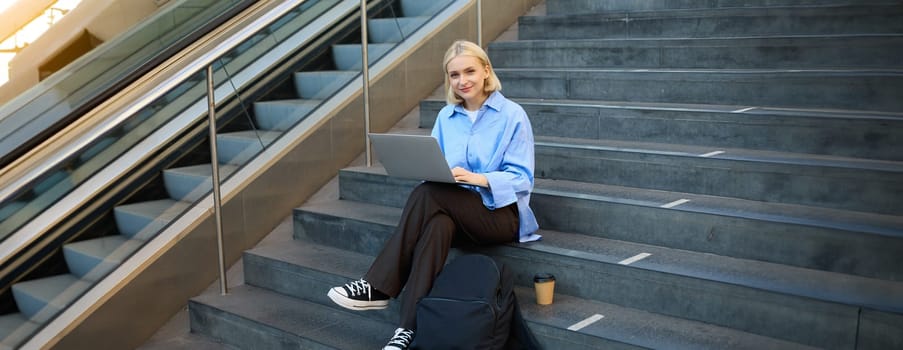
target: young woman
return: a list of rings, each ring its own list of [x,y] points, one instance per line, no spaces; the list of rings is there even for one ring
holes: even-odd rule
[[[456,180],[467,184],[422,183],[413,190],[408,199],[396,230],[363,278],[331,289],[327,295],[339,305],[352,310],[386,309],[389,297],[396,297],[403,291],[400,326],[384,349],[389,350],[407,349],[414,337],[417,302],[430,291],[435,277],[442,269],[453,241],[462,241],[482,245],[532,241],[541,238],[534,232],[539,228],[528,202],[534,183],[534,143],[531,125],[522,107],[506,98],[499,92],[501,85],[485,52],[478,45],[465,41],[456,41],[446,52],[444,61],[446,97],[448,105],[440,111],[431,134],[437,139]]]

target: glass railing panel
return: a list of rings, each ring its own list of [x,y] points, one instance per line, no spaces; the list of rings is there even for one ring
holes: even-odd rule
[[[174,115],[186,108],[192,96],[196,99],[204,94],[203,86],[198,83],[204,76],[199,74],[191,80],[183,82],[174,91],[179,91],[184,98],[177,97],[172,94],[166,94],[125,120],[123,124],[111,130],[101,137],[57,166],[54,170],[44,175],[31,185],[22,189],[12,196],[0,202],[0,211],[6,211],[6,216],[0,223],[0,240],[4,239],[53,204],[87,179],[169,120]]]
[[[6,237],[87,180],[150,136],[159,137],[159,129],[176,120],[193,120],[189,125],[198,125],[207,117],[200,105],[206,106],[206,70],[199,70],[185,80],[80,149],[39,178],[0,202],[0,237]],[[150,222],[131,233],[100,237],[110,254],[97,264],[88,266],[69,266],[69,273],[15,284],[25,290],[41,282],[65,287],[48,305],[20,311],[29,321],[18,330],[30,332],[41,329],[33,324],[45,324],[111,271],[178,216],[213,187],[208,180],[198,185],[187,198],[159,200],[146,205],[155,206],[163,213],[159,219]],[[263,60],[273,61],[277,66],[279,61],[268,57],[276,45],[292,45],[293,35],[277,38],[271,34],[287,28],[303,28],[342,0],[309,0],[304,2],[303,10],[289,11],[282,19],[272,22],[269,26],[214,62],[217,101],[222,102],[232,98],[248,84],[254,83],[259,75],[257,63]],[[279,135],[251,129],[261,146],[269,144]],[[240,163],[221,162],[220,171],[223,180],[240,167]],[[243,81],[234,81],[235,76],[242,76]],[[197,166],[210,168],[210,164]],[[78,241],[67,245],[82,243]]]
[[[128,150],[158,128],[183,112],[190,106],[205,98],[204,72],[198,72],[191,78],[183,82],[128,118],[119,126],[113,129],[67,159],[54,169],[13,195],[0,201],[0,213],[4,216],[0,226],[0,241],[8,236],[105,166]],[[215,61],[215,80],[228,88],[232,88],[232,83],[227,81],[231,73],[240,72],[279,42],[269,33],[274,32],[285,26],[291,26],[297,29],[302,27],[339,0],[306,1],[307,9],[318,10],[301,12],[291,11],[281,20],[274,23],[264,31],[244,42],[222,59]],[[222,62],[228,62],[224,68]]]

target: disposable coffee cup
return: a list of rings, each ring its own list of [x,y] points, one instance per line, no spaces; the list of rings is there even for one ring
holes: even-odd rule
[[[555,277],[551,274],[545,273],[534,275],[534,284],[536,295],[536,302],[540,305],[549,305],[553,303],[555,281]]]

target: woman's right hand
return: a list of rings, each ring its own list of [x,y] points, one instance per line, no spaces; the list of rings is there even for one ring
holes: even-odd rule
[[[461,167],[456,167],[451,170],[453,175],[456,182],[465,183],[479,186],[484,187],[489,187],[488,180],[484,175],[476,173],[471,172]]]

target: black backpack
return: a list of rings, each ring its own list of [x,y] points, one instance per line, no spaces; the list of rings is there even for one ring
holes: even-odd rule
[[[538,349],[538,344],[521,316],[514,292],[514,278],[512,273],[503,265],[484,255],[475,254],[461,256],[446,265],[437,277],[429,294],[418,302],[416,318],[417,327],[411,349],[443,350],[448,349]]]

